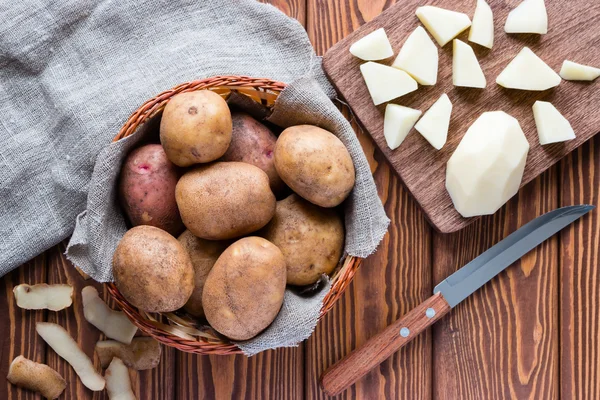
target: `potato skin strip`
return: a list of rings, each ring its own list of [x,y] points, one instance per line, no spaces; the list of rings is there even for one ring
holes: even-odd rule
[[[117,311],[112,309],[99,297],[98,292],[93,286],[88,286],[82,289],[82,299],[84,315],[85,319],[101,331],[109,338],[119,341],[126,344],[130,344],[137,330],[137,328],[123,312]]]
[[[35,285],[21,284],[16,286],[13,290],[17,306],[24,309],[35,310],[47,309],[53,311],[58,311],[66,308],[72,306],[73,290],[73,286],[66,284],[61,284],[49,285],[44,283]]]
[[[114,400],[137,400],[131,387],[131,383],[128,369],[120,359],[115,357],[112,360],[109,366],[105,372],[106,387],[109,399]]]
[[[98,341],[95,348],[95,351],[99,358],[102,368],[106,368],[115,356],[120,358],[127,367],[137,370],[143,370],[155,368],[159,364],[162,350],[159,342],[150,337],[137,337],[133,339],[131,344],[126,345],[114,340],[102,341]]]
[[[36,323],[36,331],[54,351],[71,365],[85,386],[92,391],[99,391],[104,389],[105,385],[105,380],[95,369],[90,359],[80,348],[75,341],[66,330],[59,325],[53,323],[43,322]]]
[[[35,362],[20,355],[14,359],[10,365],[7,380],[12,384],[19,387],[40,393],[44,397],[48,399],[56,399],[62,394],[66,387],[66,381],[59,373],[47,365]]]

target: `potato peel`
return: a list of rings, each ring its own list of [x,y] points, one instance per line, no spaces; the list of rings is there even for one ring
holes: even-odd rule
[[[61,284],[49,285],[44,283],[35,285],[21,284],[13,288],[13,292],[18,307],[30,310],[36,310],[47,309],[53,311],[58,311],[66,308],[72,306],[73,286],[66,284]]]
[[[120,358],[127,367],[137,370],[143,370],[155,368],[159,364],[162,350],[160,344],[154,339],[150,337],[137,337],[133,339],[131,344],[127,345],[114,340],[98,341],[95,348],[96,354],[98,355],[102,368],[106,368],[110,363],[114,357]]]
[[[44,397],[48,399],[56,399],[62,394],[66,387],[66,381],[59,373],[47,365],[35,362],[20,355],[14,359],[10,365],[7,380],[13,385],[40,393]]]
[[[123,312],[113,310],[99,297],[98,292],[93,286],[88,286],[82,289],[82,296],[83,310],[85,319],[101,331],[108,337],[119,341],[126,344],[130,344],[137,330],[137,328],[128,318]]]
[[[53,323],[43,322],[38,322],[36,325],[36,331],[54,351],[71,365],[85,386],[92,391],[99,391],[104,389],[105,385],[105,380],[95,369],[90,359],[80,348],[75,341],[66,330],[59,325]]]
[[[109,366],[105,372],[106,387],[109,399],[114,400],[137,400],[132,389],[129,375],[129,371],[121,359],[114,357]]]

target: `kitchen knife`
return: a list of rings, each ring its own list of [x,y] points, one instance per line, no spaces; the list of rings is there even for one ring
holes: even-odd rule
[[[580,205],[560,208],[547,213],[531,221],[492,247],[448,277],[435,287],[433,296],[423,302],[327,370],[321,377],[321,387],[326,394],[334,396],[355,382],[373,368],[381,363],[446,314],[454,307],[506,268],[544,241],[594,208],[590,205]]]

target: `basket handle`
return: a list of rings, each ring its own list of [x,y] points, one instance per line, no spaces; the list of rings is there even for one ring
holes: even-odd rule
[[[396,321],[331,367],[321,376],[320,383],[322,389],[328,396],[335,396],[355,382],[373,368],[378,365],[450,311],[451,307],[440,292],[438,292]]]

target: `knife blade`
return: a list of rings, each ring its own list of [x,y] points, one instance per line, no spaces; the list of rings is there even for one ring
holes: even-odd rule
[[[578,205],[560,208],[547,213],[531,221],[520,228],[445,279],[435,287],[433,296],[416,307],[334,365],[321,376],[320,383],[324,392],[331,396],[337,395],[418,335],[446,314],[454,307],[505,269],[540,244],[593,209],[593,205]]]

